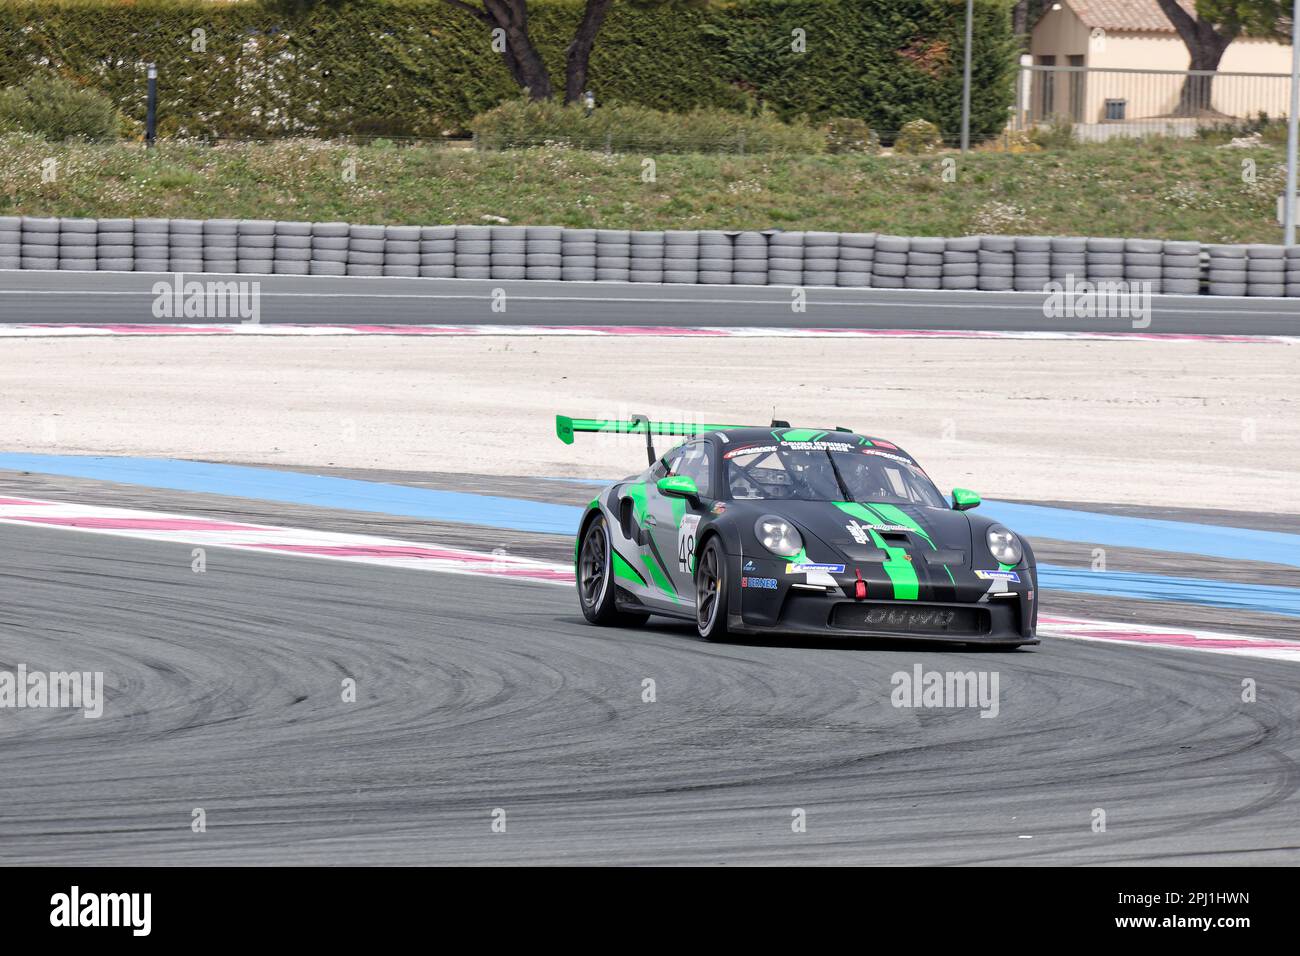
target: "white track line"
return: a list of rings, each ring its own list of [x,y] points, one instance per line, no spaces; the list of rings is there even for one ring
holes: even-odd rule
[[[380,537],[270,526],[133,509],[64,503],[25,498],[0,497],[0,524],[50,528],[174,543],[446,573],[478,575],[569,586],[574,582],[572,566],[497,553],[487,553]],[[1300,662],[1300,643],[1198,630],[1096,621],[1045,615],[1040,618],[1039,633],[1042,637],[1215,653]]]
[[[231,549],[300,557],[308,557],[445,573],[483,575],[554,584],[573,585],[572,567],[500,553],[486,553],[437,545],[371,536],[279,527],[131,509],[54,502],[24,498],[0,497],[0,523]]]
[[[363,335],[424,337],[493,336],[537,336],[695,338],[842,338],[1037,340],[1143,341],[1294,345],[1300,343],[1300,337],[1288,336],[1129,332],[871,329],[867,328],[782,328],[748,327],[473,325],[255,324],[134,324],[110,323],[102,324],[0,324],[0,338],[83,337],[135,336],[140,337],[252,335],[278,337]]]

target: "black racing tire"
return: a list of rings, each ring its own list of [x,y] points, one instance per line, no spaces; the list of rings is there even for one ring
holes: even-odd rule
[[[619,611],[616,606],[616,588],[612,566],[612,548],[604,515],[598,515],[587,523],[583,531],[575,567],[576,585],[582,612],[588,622],[601,626],[617,626],[630,627],[645,624],[649,614]]]
[[[695,571],[696,613],[696,626],[699,637],[712,642],[725,642],[728,638],[728,595],[729,579],[725,554],[720,539],[714,535],[708,539],[698,555]]]

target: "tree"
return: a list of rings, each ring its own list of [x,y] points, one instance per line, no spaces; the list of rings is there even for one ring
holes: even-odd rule
[[[1012,8],[1012,22],[1013,30],[1017,36],[1027,35],[1049,5],[1052,0],[1017,0]]]
[[[534,101],[549,100],[554,96],[554,88],[548,71],[529,34],[527,0],[480,0],[481,6],[465,0],[443,0],[448,4],[468,13],[496,30],[502,30],[502,55],[514,80]],[[586,87],[589,59],[596,38],[612,0],[586,0],[584,11],[566,51],[564,101],[567,105],[580,99]]]
[[[1284,13],[1282,0],[1196,0],[1194,17],[1177,0],[1156,0],[1187,47],[1190,55],[1190,70],[1214,74],[1228,46],[1242,34],[1285,38],[1287,32],[1281,28]],[[1189,75],[1184,82],[1175,116],[1196,116],[1211,110],[1213,75]]]

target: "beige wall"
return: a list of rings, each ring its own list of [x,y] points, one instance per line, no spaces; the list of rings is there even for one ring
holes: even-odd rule
[[[1067,54],[1088,54],[1089,30],[1072,11],[1063,6],[1061,10],[1050,10],[1046,12],[1032,31],[1030,53],[1035,56],[1035,63],[1039,54],[1055,54],[1058,58],[1058,64]]]
[[[1030,51],[1036,64],[1043,55],[1055,55],[1057,65],[1068,65],[1068,55],[1084,53],[1087,66],[1100,69],[1187,70],[1191,57],[1181,39],[1174,34],[1092,33],[1069,8],[1064,8],[1046,13],[1032,33]],[[1042,76],[1035,79],[1041,84],[1033,97],[1036,114],[1073,113],[1079,122],[1094,123],[1104,120],[1106,98],[1126,99],[1129,120],[1169,115],[1177,106],[1182,78],[1139,75],[1093,74],[1077,80],[1062,72],[1050,82],[1052,103],[1048,105]],[[1252,116],[1262,111],[1276,117],[1285,115],[1289,107],[1290,46],[1266,40],[1242,39],[1229,46],[1220,64],[1220,73],[1243,72],[1281,74],[1279,79],[1222,76],[1214,80],[1212,102],[1213,109],[1232,117]],[[1076,99],[1082,109],[1074,109]]]

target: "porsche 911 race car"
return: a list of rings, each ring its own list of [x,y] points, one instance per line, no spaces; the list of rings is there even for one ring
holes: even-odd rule
[[[1036,567],[1030,544],[996,522],[969,513],[981,503],[978,494],[954,488],[950,505],[914,459],[895,443],[844,429],[793,428],[779,420],[766,427],[655,422],[641,415],[626,421],[557,417],[557,434],[568,444],[581,432],[645,433],[649,469],[611,485],[590,502],[581,521],[575,545],[576,582],[582,613],[594,625],[641,625],[652,614],[692,620],[702,638],[721,641],[729,634],[780,634],[921,639],[1012,646],[1036,643]],[[653,434],[688,437],[660,458],[654,451]]]

